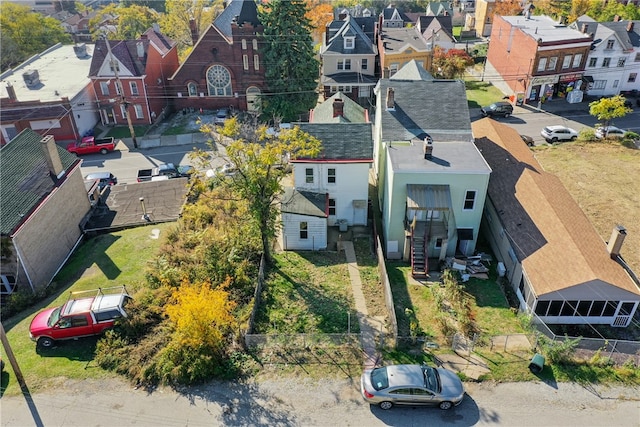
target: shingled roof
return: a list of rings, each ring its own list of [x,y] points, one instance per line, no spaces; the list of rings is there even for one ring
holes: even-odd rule
[[[299,123],[300,129],[319,139],[322,143],[322,151],[318,157],[311,159],[298,159],[296,160],[315,161],[366,161],[371,162],[373,159],[373,150],[372,127],[371,123],[321,123],[317,124],[305,123]]]
[[[302,190],[298,190],[291,187],[285,187],[281,200],[281,212],[286,213],[290,213],[324,218],[328,217],[328,194]]]
[[[354,18],[349,15],[344,20],[341,27],[329,40],[322,53],[324,55],[328,53],[337,54],[377,54],[377,49],[370,38],[369,38],[358,24]],[[345,37],[355,37],[354,49],[345,49],[344,44]]]
[[[311,113],[310,118],[310,123],[364,123],[369,122],[367,110],[366,110],[354,101],[341,92],[338,92],[314,108]],[[342,110],[343,114],[340,116],[334,116],[334,107],[333,105],[336,100],[343,100],[343,105]]]
[[[0,176],[0,202],[3,206],[0,210],[0,231],[2,235],[10,235],[40,204],[65,177],[58,179],[51,176],[44,152],[41,147],[42,136],[30,129],[26,129],[14,138],[11,142],[0,149],[0,168],[2,172]],[[56,145],[64,170],[68,171],[80,163],[80,158]]]
[[[229,39],[232,39],[232,32],[231,25],[237,16],[237,22],[241,25],[248,22],[255,27],[261,24],[258,16],[256,3],[252,0],[232,0],[214,21],[213,24],[223,35]]]

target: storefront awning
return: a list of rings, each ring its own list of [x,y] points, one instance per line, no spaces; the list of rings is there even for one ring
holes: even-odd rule
[[[585,75],[581,78],[584,80],[589,83],[593,83],[594,81],[593,77],[591,76]]]

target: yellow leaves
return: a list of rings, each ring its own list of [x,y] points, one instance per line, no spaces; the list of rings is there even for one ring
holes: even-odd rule
[[[173,293],[174,304],[168,305],[166,309],[167,314],[175,326],[175,338],[183,345],[193,348],[204,346],[212,348],[219,348],[225,337],[235,323],[235,319],[232,313],[236,306],[235,302],[231,301],[227,289],[230,278],[227,281],[214,289],[210,282],[192,283],[184,281],[178,290]]]

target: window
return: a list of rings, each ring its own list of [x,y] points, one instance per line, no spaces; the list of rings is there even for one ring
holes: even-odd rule
[[[443,239],[441,238],[437,238],[435,242],[434,248],[438,249],[442,248]]]
[[[578,303],[577,301],[565,301],[560,314],[562,316],[574,316],[575,314],[575,310]]]
[[[470,190],[465,192],[465,197],[463,210],[470,210],[474,209],[475,199],[476,195],[476,191],[474,190]]]
[[[352,91],[352,87],[350,86],[338,86],[338,91],[345,93],[351,93]]]
[[[570,68],[572,56],[570,55],[568,55],[563,58],[563,60],[562,69],[566,69]]]
[[[331,184],[335,184],[336,182],[336,169],[334,168],[330,168],[328,169],[327,182]]]
[[[248,56],[249,55],[243,55],[243,66],[244,70],[248,70],[249,69]]]
[[[308,223],[306,222],[300,222],[299,227],[299,233],[300,239],[307,239],[308,237]]]
[[[619,311],[619,314],[622,315],[630,315],[632,312],[635,303],[631,302],[623,302]]]
[[[206,73],[209,93],[210,96],[232,96],[231,85],[231,77],[229,72],[223,65],[214,65],[208,69]]]
[[[128,118],[127,117],[127,110],[125,105],[120,105],[121,114],[124,119]]]
[[[588,316],[589,310],[591,306],[591,301],[580,301],[578,304],[577,311],[577,315],[584,317]]]
[[[258,49],[258,41],[257,39],[253,39],[252,41],[253,49],[256,50]]]
[[[329,199],[329,215],[331,216],[335,216],[336,214],[336,200],[334,199]]]
[[[75,316],[71,317],[71,327],[75,327],[88,326],[88,321],[86,317],[87,316]]]
[[[625,66],[626,58],[624,57],[620,57],[622,58],[619,58],[617,63],[617,67],[623,67]]]
[[[613,49],[614,45],[614,40],[608,40],[607,42],[606,49]]]
[[[629,75],[628,82],[635,82],[637,77],[637,73],[630,73]]]
[[[137,82],[129,82],[130,86],[130,90],[132,95],[137,96],[139,95],[138,86],[137,87]]]
[[[582,59],[583,54],[575,54],[573,60],[572,68],[576,68],[580,67],[580,66]]]
[[[346,70],[350,70],[351,68],[351,61],[350,59],[346,59],[344,62],[344,69]]]
[[[619,80],[614,80],[613,84],[613,88],[617,88],[619,83]]]
[[[314,181],[314,173],[312,168],[306,168],[305,171],[305,182],[308,183],[313,183]]]
[[[640,62],[640,53],[637,53],[635,58],[634,62]]]
[[[338,90],[337,86],[330,86],[330,93],[336,93]]]
[[[337,61],[337,69],[340,70],[344,70],[344,60],[341,60],[341,59]]]
[[[602,67],[604,68],[608,68],[610,64],[611,58],[604,58],[603,60]]]
[[[559,300],[561,301],[551,301],[550,303],[549,310],[547,315],[550,316],[558,316],[562,307],[563,303],[563,301]]]
[[[363,60],[362,58],[362,64],[361,66],[362,70],[367,70],[368,68],[368,59],[364,58]]]
[[[344,40],[344,49],[353,49],[355,46],[355,37],[345,37]]]
[[[606,306],[605,304],[604,310],[602,316],[607,317],[613,316],[619,303],[618,301],[607,301]]]
[[[606,80],[595,80],[593,84],[593,85],[592,89],[605,89],[606,85]]]
[[[189,83],[188,84],[188,92],[189,96],[197,96],[197,87],[196,83],[191,82]]]
[[[109,88],[107,82],[100,82],[100,86],[102,94],[103,95],[109,95]]]
[[[399,63],[391,63],[389,67],[390,74],[389,75],[390,77],[394,75],[398,70]]]
[[[142,106],[138,104],[135,104],[134,106],[135,114],[137,119],[143,119],[144,117]]]
[[[256,53],[253,58],[254,64],[254,70],[258,70],[260,69],[259,62],[259,57]]]
[[[535,312],[537,315],[542,316],[546,316],[547,311],[550,304],[550,302],[548,301],[538,301],[536,305]]]
[[[590,58],[589,61],[588,67],[596,67],[597,63],[597,58]]]
[[[540,58],[538,64],[537,71],[544,71],[546,67],[547,62],[547,58]]]
[[[123,93],[122,83],[118,81],[116,81],[114,87],[115,85],[116,92],[118,95],[122,95]]]
[[[547,66],[547,70],[555,70],[557,66],[557,62],[558,58],[556,57],[551,57],[553,58],[549,58],[549,61]]]
[[[247,48],[247,43],[246,39],[243,39],[241,40],[242,50],[246,50]]]
[[[117,61],[113,60],[111,61],[110,62],[110,69],[115,75],[115,71],[119,72],[120,72],[119,65],[119,64]],[[113,69],[115,68],[115,70]],[[114,66],[115,64],[115,67]]]

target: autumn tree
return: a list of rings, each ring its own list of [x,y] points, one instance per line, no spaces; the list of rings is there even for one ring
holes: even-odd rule
[[[495,2],[494,9],[494,14],[502,16],[513,16],[522,14],[523,9],[520,1],[516,0],[501,0]]]
[[[572,0],[571,5],[569,16],[569,21],[574,22],[578,18],[583,15],[587,13],[590,7],[591,1],[589,0]]]
[[[327,3],[321,3],[317,2],[317,4],[313,5],[306,14],[306,18],[310,21],[310,24],[313,29],[312,32],[314,41],[317,43],[322,43],[322,39],[323,35],[326,30],[326,26],[333,21],[333,8],[331,4]]]
[[[475,63],[466,51],[459,49],[451,49],[445,50],[438,46],[435,46],[433,53],[433,74],[439,77],[447,79],[453,79],[457,77],[462,77],[467,67],[471,66]]]
[[[102,10],[90,20],[89,24],[92,29],[92,37],[96,40],[104,36],[100,24],[110,16],[115,17],[111,24],[115,27],[115,31],[107,33],[106,38],[114,40],[133,40],[137,39],[159,19],[159,15],[156,11],[145,6],[134,4],[127,7],[116,4],[111,4]]]
[[[200,36],[207,29],[223,9],[223,0],[217,0],[212,3],[210,0],[193,0],[189,1],[179,0],[166,0],[166,12],[160,18],[159,22],[162,32],[173,40],[177,42],[179,53],[181,58],[185,56],[193,45],[190,24],[192,18]]]
[[[9,2],[0,2],[0,28],[1,32],[0,53],[0,67],[4,70],[18,64],[32,56],[58,43],[71,43],[71,37],[66,33],[58,20],[34,12],[27,6]]]
[[[600,100],[594,101],[589,104],[589,113],[597,118],[598,120],[603,121],[603,126],[608,127],[612,119],[623,117],[633,110],[625,106],[625,97],[621,95],[615,95],[617,96],[601,98]]]
[[[219,132],[222,138],[214,142],[213,151],[219,154],[225,161],[232,164],[237,169],[235,175],[224,180],[223,185],[229,186],[237,196],[249,203],[249,214],[260,233],[263,253],[268,263],[271,261],[271,244],[278,229],[277,218],[279,211],[279,196],[283,193],[282,180],[288,173],[287,167],[288,159],[294,159],[298,157],[316,157],[320,152],[322,142],[302,131],[297,126],[291,129],[285,129],[274,135],[267,132],[266,126],[258,124],[256,117],[240,121],[235,117],[227,121]],[[202,126],[202,131],[208,134],[217,134],[209,123]]]
[[[265,64],[265,77],[268,87],[260,99],[262,111],[266,117],[279,117],[286,121],[298,120],[301,114],[305,114],[316,105],[318,98],[317,90],[319,75],[319,62],[316,57],[311,36],[311,23],[306,16],[307,10],[306,3],[302,0],[272,0],[259,7],[258,11],[260,20],[264,27],[264,41],[263,56]]]

